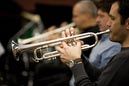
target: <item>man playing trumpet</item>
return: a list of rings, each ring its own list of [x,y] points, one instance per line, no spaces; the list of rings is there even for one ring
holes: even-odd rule
[[[82,55],[81,48],[81,43],[80,41],[76,41],[76,44],[73,46],[69,46],[64,42],[62,43],[63,47],[59,48],[58,46],[58,49],[62,57],[66,59],[71,62],[73,63],[72,68],[71,68],[74,74],[75,78],[75,82],[77,86],[123,86],[121,85],[128,86],[129,84],[129,78],[128,73],[129,69],[128,65],[129,65],[129,28],[129,0],[112,0],[113,2],[109,14],[110,17],[106,25],[108,26],[110,30],[110,34],[109,36],[111,41],[117,42],[121,43],[122,47],[120,52],[111,59],[108,64],[104,69],[100,70],[99,70],[92,65],[87,61],[85,65],[86,67],[84,68],[83,62],[81,59],[81,53]],[[92,82],[92,79],[90,79],[91,75],[95,75],[93,76],[96,77],[96,80]],[[67,33],[67,31],[62,33],[65,36],[72,33]],[[91,72],[88,72],[89,71]]]

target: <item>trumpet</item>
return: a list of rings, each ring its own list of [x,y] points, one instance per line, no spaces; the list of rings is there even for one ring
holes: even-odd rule
[[[42,34],[37,36],[26,39],[19,39],[18,42],[20,44],[27,44],[35,41],[38,40],[45,38],[53,34],[58,33],[59,33],[67,28],[69,28],[75,26],[75,23],[71,23],[63,27],[59,28],[58,28],[55,30],[48,32]]]
[[[90,32],[76,35],[68,37],[62,38],[57,39],[43,42],[31,44],[24,45],[18,44],[13,41],[12,40],[11,48],[12,46],[12,51],[15,57],[17,57],[19,54],[29,50],[33,50],[34,52],[34,59],[37,63],[38,62],[41,60],[46,59],[50,59],[61,55],[58,53],[60,52],[56,51],[46,53],[42,53],[44,54],[39,58],[37,55],[37,50],[42,49],[40,48],[44,48],[53,47],[59,45],[63,42],[61,41],[65,41],[74,40],[74,41],[84,39],[91,37],[94,37],[95,39],[95,43],[91,45],[85,44],[84,44],[81,46],[82,50],[91,48],[95,46],[98,42],[98,35],[105,34],[105,33],[109,33],[110,31],[111,30],[107,30],[105,31],[96,33]]]

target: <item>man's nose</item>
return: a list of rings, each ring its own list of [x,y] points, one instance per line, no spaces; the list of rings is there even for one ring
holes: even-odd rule
[[[110,28],[111,26],[111,21],[110,18],[106,24],[107,28]]]
[[[96,19],[96,23],[98,24],[100,20],[98,16]]]

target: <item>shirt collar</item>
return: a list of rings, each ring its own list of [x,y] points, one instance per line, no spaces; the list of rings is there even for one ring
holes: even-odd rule
[[[109,34],[103,34],[101,38],[101,41],[105,41],[107,38],[108,40]]]

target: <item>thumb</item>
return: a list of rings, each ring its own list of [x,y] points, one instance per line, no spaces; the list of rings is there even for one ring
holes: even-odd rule
[[[65,43],[67,42],[62,42],[63,48],[65,49],[69,46]]]
[[[77,46],[81,47],[81,41],[77,41]]]

